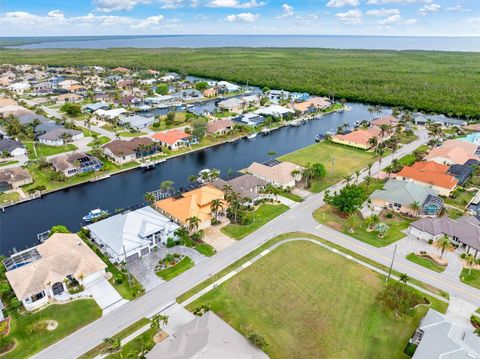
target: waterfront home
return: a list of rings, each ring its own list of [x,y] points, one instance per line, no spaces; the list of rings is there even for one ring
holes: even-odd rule
[[[169,150],[176,150],[182,147],[187,146],[198,143],[198,139],[196,137],[181,130],[174,129],[168,131],[155,133],[152,137],[153,140],[157,142],[162,146],[166,146]]]
[[[271,90],[267,92],[267,96],[269,100],[273,103],[278,103],[281,101],[288,100],[290,95],[290,93],[286,91],[282,90]]]
[[[410,166],[404,166],[400,172],[393,174],[393,178],[401,180],[410,181],[422,185],[430,186],[437,191],[440,195],[447,196],[455,189],[458,184],[458,180],[454,176],[447,174],[449,167],[445,165],[443,165],[430,161],[424,162],[417,162]]]
[[[454,219],[444,216],[437,218],[423,218],[414,222],[410,225],[408,233],[415,238],[422,239],[427,241],[431,240],[435,241],[444,236],[449,237],[452,242],[464,248],[466,252],[471,254],[478,258],[480,249],[480,221],[477,217],[465,215],[459,218]]]
[[[43,243],[30,249],[15,254],[3,262],[7,269],[6,276],[16,296],[23,304],[26,310],[31,311],[45,305],[51,300],[67,300],[64,295],[67,290],[69,283],[76,282],[83,285],[87,288],[89,284],[93,283],[98,280],[105,280],[105,274],[106,265],[82,240],[77,234],[55,233]]]
[[[63,128],[57,128],[49,131],[39,136],[38,137],[38,141],[42,144],[53,146],[61,146],[69,142],[75,141],[84,138],[84,135],[82,131],[75,130]],[[69,136],[68,140],[64,137],[68,135]]]
[[[291,101],[296,102],[302,102],[306,101],[310,99],[310,95],[308,93],[304,93],[292,92],[294,93],[290,93],[290,97]]]
[[[11,157],[26,155],[26,151],[25,146],[20,142],[12,139],[8,139],[4,138],[0,140],[0,157],[2,157],[6,155],[9,156],[13,156]]]
[[[255,162],[246,169],[246,172],[251,174],[254,176],[266,181],[271,184],[279,187],[286,188],[288,187],[291,188],[295,187],[296,183],[301,180],[301,174],[295,174],[295,172],[301,171],[302,167],[290,162],[282,162],[275,164],[271,166]]]
[[[262,191],[268,183],[266,180],[262,179],[251,174],[244,174],[232,179],[227,181],[222,179],[218,179],[212,182],[212,185],[219,189],[223,190],[227,186],[231,187],[233,191],[237,193],[241,198],[247,198],[253,200],[263,197]]]
[[[155,122],[155,118],[153,116],[151,117],[145,117],[137,115],[131,115],[133,116],[123,117],[119,118],[119,123],[124,126],[131,128],[138,131],[151,125]]]
[[[58,104],[73,103],[77,103],[83,100],[83,97],[77,94],[67,93],[59,95],[55,98],[56,103]]]
[[[169,338],[155,345],[151,351],[145,355],[147,359],[172,359],[205,358],[218,359],[222,358],[241,359],[267,359],[268,357],[265,353],[250,343],[238,332],[214,313],[211,310],[199,317],[196,317],[191,321],[176,327]]]
[[[452,320],[452,317],[441,313],[433,309],[429,309],[427,313],[420,323],[412,338],[410,339],[410,343],[417,346],[412,358],[413,359],[465,358],[480,358],[480,338],[474,332],[474,328],[469,324],[461,322],[457,320]]]
[[[66,177],[70,177],[79,174],[98,171],[103,167],[103,163],[95,157],[91,155],[85,153],[79,152],[74,152],[69,154],[54,157],[48,160],[56,171],[63,173]]]
[[[247,108],[247,104],[243,99],[237,98],[232,98],[225,100],[221,101],[216,105],[221,109],[229,112],[240,113]]]
[[[90,237],[109,258],[115,263],[124,262],[130,262],[139,258],[149,253],[154,247],[167,242],[168,238],[175,238],[175,232],[179,227],[178,225],[149,206],[147,206],[136,210],[118,214],[91,224],[85,227],[90,231]]]
[[[372,146],[370,142],[371,138],[377,138],[378,142],[383,142],[386,138],[385,134],[381,134],[381,130],[375,127],[365,129],[359,129],[346,134],[337,134],[331,137],[332,142],[352,147],[359,148],[365,150],[369,150]]]
[[[383,117],[374,119],[370,123],[371,126],[379,127],[383,125],[391,126],[392,128],[397,126],[399,122],[399,120],[395,117],[391,115],[388,115]]]
[[[244,101],[247,108],[256,107],[260,107],[261,105],[260,97],[257,95],[248,95],[250,96],[245,96],[241,98]]]
[[[206,133],[210,135],[224,135],[232,131],[234,127],[234,123],[232,120],[228,119],[218,119],[220,120],[216,120],[210,121],[208,122],[206,128]]]
[[[120,100],[116,100],[113,102],[117,105],[130,106],[137,105],[141,103],[141,99],[135,96],[131,95],[125,95],[127,96],[123,96]]]
[[[331,103],[328,98],[322,97],[313,97],[308,100],[302,102],[294,103],[292,108],[296,111],[300,112],[302,114],[306,114],[314,112],[325,109],[331,106]]]
[[[7,87],[8,90],[20,95],[24,93],[30,89],[31,87],[31,85],[27,83],[13,83]]]
[[[265,118],[262,116],[257,114],[251,113],[247,113],[240,116],[233,118],[232,120],[237,123],[241,125],[256,126],[261,124],[265,122]]]
[[[279,105],[270,105],[270,106],[256,110],[254,113],[259,115],[268,116],[274,117],[277,118],[283,117],[289,114],[293,114],[294,112],[293,110]]]
[[[434,161],[438,163],[450,165],[455,164],[463,164],[467,161],[471,159],[480,160],[478,149],[478,145],[464,141],[458,140],[447,140],[440,146],[433,149],[427,154],[425,158],[430,161]]]
[[[114,160],[117,164],[122,164],[134,161],[139,158],[141,158],[152,155],[158,152],[159,148],[155,142],[148,138],[143,137],[139,137],[128,140],[115,140],[103,146],[103,150],[106,156]]]
[[[379,212],[383,209],[391,210],[411,216],[437,216],[443,208],[443,200],[438,197],[438,191],[426,186],[407,181],[395,180],[389,180],[385,184],[383,189],[374,191],[369,198],[375,210]]]
[[[33,180],[29,172],[25,169],[21,167],[14,167],[12,168],[0,170],[0,192],[9,190],[16,189],[22,186],[33,183]]]
[[[94,114],[97,118],[102,119],[112,120],[127,112],[127,110],[123,108],[116,108],[114,109],[106,110],[100,109],[95,111]]]
[[[105,102],[96,102],[98,103],[88,104],[82,107],[82,111],[90,113],[92,113],[100,109],[107,110],[109,109],[109,105]]]
[[[464,141],[477,145],[477,146],[480,145],[480,132],[476,132],[474,133],[468,134],[466,137],[462,138],[461,138],[458,140]]]
[[[430,123],[434,123],[439,124],[443,126],[462,126],[467,125],[467,121],[464,120],[448,118],[443,115],[426,115],[421,113],[413,114],[413,120],[414,124],[422,126],[426,125]]]
[[[9,106],[17,106],[18,104],[18,102],[16,100],[9,98],[0,97],[0,107]]]
[[[226,92],[228,93],[235,92],[239,91],[241,87],[235,84],[225,81],[219,81],[217,84],[217,86],[220,91],[221,92],[225,93]]]
[[[211,88],[205,89],[203,92],[203,96],[208,98],[213,97],[214,97],[218,96],[218,92],[217,88],[213,87]]]
[[[227,204],[224,198],[224,192],[214,186],[209,184],[185,193],[178,197],[172,197],[155,202],[155,207],[159,210],[167,215],[181,225],[188,225],[188,218],[195,217],[200,219],[199,229],[203,229],[209,226],[213,217],[211,209],[211,205],[212,201],[217,199],[221,201],[225,210],[226,210]]]

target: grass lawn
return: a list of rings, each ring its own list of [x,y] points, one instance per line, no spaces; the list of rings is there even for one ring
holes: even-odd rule
[[[183,259],[173,266],[170,267],[156,272],[157,276],[161,277],[163,279],[168,281],[184,272],[193,267],[194,267],[194,263],[192,259],[187,256],[183,258]]]
[[[139,336],[130,341],[124,345],[120,351],[109,355],[105,358],[113,359],[136,358],[141,358],[138,354],[142,350],[151,350],[155,344],[152,337],[156,334],[154,329],[149,329],[143,333]]]
[[[11,160],[13,161],[0,162],[0,167],[11,165],[18,163],[19,162],[15,160]]]
[[[35,146],[37,157],[42,156],[48,156],[66,152],[71,151],[78,149],[78,147],[70,143],[66,145],[58,146],[50,146],[42,144],[37,143]],[[36,159],[35,153],[33,149],[33,142],[24,142],[27,150],[29,159]]]
[[[379,238],[376,231],[367,232],[367,226],[359,213],[357,213],[357,224],[354,228],[354,232],[352,234],[349,230],[346,217],[336,211],[329,206],[325,205],[316,210],[313,215],[317,222],[324,224],[331,228],[376,247],[381,247],[386,246],[406,236],[402,231],[406,229],[413,220],[394,213],[392,218],[381,217],[381,221],[387,224],[390,228],[384,236],[383,238]]]
[[[123,131],[125,132],[121,132],[118,134],[122,137],[136,137],[148,134],[145,132],[137,131],[133,132],[127,131]]]
[[[302,202],[303,200],[303,198],[302,197],[295,194],[291,192],[283,191],[282,191],[278,194],[281,196],[296,202]]]
[[[469,273],[469,269],[464,268],[460,274],[460,278],[462,282],[478,289],[480,289],[480,270],[476,269],[472,269],[470,275]]]
[[[373,153],[324,141],[319,143],[314,144],[286,155],[279,158],[278,160],[292,162],[304,166],[310,163],[323,163],[327,171],[327,175],[322,179],[313,181],[309,190],[313,192],[317,193],[342,180],[344,175],[353,174],[355,170],[360,170],[366,167],[369,162],[374,162],[376,158]],[[335,160],[335,163],[332,172],[332,161]]]
[[[105,144],[109,142],[110,142],[110,138],[109,138],[105,136],[99,136],[101,137],[97,137],[96,141],[95,139],[89,143],[87,145],[91,147],[104,145]]]
[[[263,204],[253,212],[249,212],[248,215],[251,223],[247,225],[229,224],[221,229],[223,233],[235,239],[241,239],[245,237],[270,221],[281,214],[287,211],[290,208],[287,206],[282,204],[278,205],[267,204]]]
[[[197,244],[194,249],[198,251],[200,253],[208,257],[209,257],[213,256],[216,252],[215,248],[214,248],[210,245],[206,243],[200,243],[202,244]]]
[[[4,193],[0,192],[0,204],[6,204],[11,202],[14,201],[14,202],[20,200],[20,195],[18,192],[14,192]]]
[[[148,128],[153,131],[157,132],[179,127],[184,126],[188,124],[188,122],[186,119],[186,113],[184,112],[176,112],[175,114],[175,118],[172,124],[168,125],[165,123],[166,115],[165,116],[161,116],[160,121],[160,125],[156,127],[154,125],[150,125]]]
[[[12,324],[11,331],[8,337],[15,340],[17,344],[16,348],[6,357],[17,358],[27,358],[56,342],[91,322],[101,317],[102,311],[94,300],[85,299],[73,301],[67,304],[57,304],[51,305],[40,311],[33,313],[28,313],[24,315],[17,312],[11,312],[12,320]],[[26,328],[33,323],[43,319],[49,319],[58,321],[58,328],[52,331],[44,330],[27,335]]]
[[[111,124],[106,124],[100,127],[103,129],[112,132],[125,131],[125,128],[121,126],[115,126]]]
[[[429,269],[440,273],[444,271],[445,271],[446,267],[437,264],[428,258],[416,255],[415,253],[411,253],[406,256],[406,259],[414,263],[422,266]]]
[[[406,358],[403,350],[422,317],[427,312],[427,307],[420,306],[410,315],[398,318],[387,312],[376,302],[375,297],[384,284],[383,277],[368,269],[309,242],[294,242],[283,245],[221,285],[203,296],[188,306],[189,311],[204,303],[240,332],[245,333],[248,328],[253,328],[263,335],[269,344],[268,353],[271,358]]]

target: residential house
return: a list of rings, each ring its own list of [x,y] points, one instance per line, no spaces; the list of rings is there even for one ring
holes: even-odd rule
[[[218,179],[212,182],[212,185],[219,189],[223,190],[225,186],[229,186],[234,191],[242,198],[247,198],[253,200],[263,197],[262,190],[267,186],[268,182],[260,178],[250,174],[245,174],[229,180]]]
[[[125,95],[127,96],[123,96],[120,100],[116,100],[113,102],[117,105],[130,106],[136,105],[141,103],[141,99],[135,96],[131,95]]]
[[[148,138],[143,137],[140,137],[129,140],[115,140],[103,146],[103,150],[105,155],[113,159],[116,163],[121,164],[127,163],[135,160],[141,158],[155,154],[159,149],[155,142]]]
[[[372,145],[369,141],[373,138],[377,138],[377,142],[382,142],[386,140],[387,136],[381,133],[381,130],[375,127],[365,129],[360,129],[350,132],[346,134],[337,134],[331,137],[332,142],[365,150],[371,149]]]
[[[430,161],[424,162],[417,162],[411,166],[404,166],[400,172],[393,174],[394,179],[410,181],[423,185],[429,186],[438,191],[439,194],[445,196],[449,196],[451,192],[455,189],[458,184],[458,180],[454,176],[447,174],[449,167],[445,165],[443,165]]]
[[[52,121],[48,118],[42,115],[37,114],[33,112],[25,112],[17,115],[15,117],[19,120],[20,124],[25,125],[31,124],[35,122],[38,123],[43,123],[50,122]]]
[[[399,120],[395,117],[391,115],[388,115],[383,117],[375,119],[370,122],[371,126],[379,127],[383,125],[391,126],[392,128],[397,126],[399,122]]]
[[[156,208],[167,215],[181,225],[187,225],[189,218],[196,217],[200,220],[199,229],[203,229],[209,226],[213,217],[211,206],[212,201],[217,199],[221,201],[225,210],[227,206],[223,191],[209,184],[185,193],[178,197],[172,197],[158,201],[155,204]]]
[[[138,131],[151,125],[155,122],[155,117],[147,117],[136,115],[126,117],[122,117],[119,119],[119,123],[124,126],[126,126],[133,129]]]
[[[111,72],[118,73],[127,74],[131,72],[131,70],[127,68],[123,67],[117,67],[112,69],[111,68]]]
[[[465,215],[459,218],[454,219],[444,216],[437,218],[423,218],[412,223],[410,225],[408,233],[415,238],[422,239],[427,241],[431,240],[435,241],[444,236],[449,237],[452,242],[464,248],[467,253],[471,253],[476,258],[480,257],[479,253],[480,249],[480,221],[477,217]]]
[[[64,139],[65,134],[71,135],[68,142],[72,142],[84,138],[84,135],[82,131],[68,129],[61,127],[63,128],[57,128],[49,131],[39,136],[38,137],[38,141],[42,144],[53,146],[61,146],[65,144],[68,140]]]
[[[221,109],[230,112],[236,113],[240,113],[247,108],[247,104],[243,99],[237,98],[231,98],[226,100],[221,101],[216,105]]]
[[[44,242],[36,247],[14,254],[4,262],[7,269],[6,276],[16,296],[28,311],[36,310],[51,301],[61,297],[67,289],[68,282],[76,281],[87,288],[89,284],[99,280],[105,280],[105,270],[107,266],[82,240],[77,234],[55,233]]]
[[[176,359],[199,358],[222,359],[226,358],[237,359],[268,359],[267,355],[259,349],[248,342],[244,337],[212,311],[209,311],[201,316],[185,324],[176,327],[170,338],[155,345],[151,351],[145,355],[147,359]]]
[[[27,170],[21,167],[13,167],[6,169],[0,170],[0,192],[16,189],[22,186],[33,183],[33,179]]]
[[[47,81],[43,81],[45,82],[40,82],[38,83],[33,85],[35,92],[40,93],[49,93],[55,86],[55,84],[51,82]]]
[[[295,187],[297,181],[301,180],[301,174],[295,174],[296,171],[301,171],[302,167],[290,162],[281,162],[272,166],[267,165],[254,162],[247,168],[246,172],[251,174],[276,186],[284,188],[291,188]]]
[[[127,112],[127,110],[123,108],[117,108],[108,110],[99,109],[94,112],[94,115],[98,118],[104,120],[102,119],[112,120]]]
[[[208,121],[206,128],[206,133],[210,135],[224,135],[229,132],[233,130],[234,126],[234,122],[232,120],[228,119],[220,119],[218,120]]]
[[[271,90],[267,92],[267,96],[270,101],[274,103],[278,103],[280,101],[289,99],[290,93],[286,91],[280,90]]]
[[[411,216],[437,216],[443,208],[443,200],[438,197],[438,191],[426,186],[407,181],[395,180],[389,180],[385,184],[383,189],[374,191],[369,198],[376,211],[380,211],[383,209],[393,210]],[[415,204],[419,207],[416,208]]]
[[[147,206],[136,210],[118,214],[96,222],[85,227],[90,231],[90,237],[112,261],[116,263],[123,262],[131,262],[149,253],[156,246],[162,244],[166,244],[168,238],[176,238],[175,231],[180,227],[175,223],[149,206]]]
[[[72,153],[55,157],[48,160],[52,165],[54,167],[55,171],[63,173],[66,177],[70,177],[79,174],[99,171],[103,167],[103,163],[95,157],[91,155],[85,153],[79,152],[74,152]]]
[[[66,94],[61,94],[56,97],[55,99],[57,104],[73,103],[77,103],[82,101],[83,99],[83,97],[77,94],[69,93],[64,93]]]
[[[26,155],[26,151],[25,146],[20,142],[12,139],[8,139],[4,138],[0,140],[0,156],[2,156],[6,155],[16,157],[14,156],[19,156]]]
[[[480,338],[475,334],[471,325],[452,319],[452,316],[446,315],[430,308],[425,316],[421,321],[410,342],[417,346],[412,359],[433,359],[450,358],[455,359],[480,358]]]
[[[30,84],[26,83],[13,83],[7,87],[8,90],[20,95],[26,92],[26,91],[30,90],[31,86]]]
[[[96,111],[100,109],[104,110],[108,110],[109,109],[109,105],[105,102],[96,102],[98,103],[88,104],[82,107],[82,109],[84,112],[93,113]]]
[[[120,88],[129,88],[133,86],[134,86],[135,82],[133,79],[122,79],[117,82],[117,87]]]
[[[203,92],[203,96],[209,98],[218,96],[218,92],[217,88],[212,87],[212,88],[205,89]]]
[[[152,137],[153,140],[157,142],[162,146],[166,146],[169,150],[175,150],[185,146],[187,146],[198,143],[198,139],[196,137],[181,130],[174,129],[168,131],[155,133]]]
[[[58,83],[58,86],[63,89],[68,90],[70,91],[70,87],[75,85],[79,85],[80,84],[79,82],[75,80],[68,79],[63,81],[62,81]]]
[[[464,164],[467,160],[472,159],[479,160],[478,145],[464,141],[458,140],[447,140],[440,146],[433,149],[427,154],[425,158],[430,161],[434,161],[438,163],[450,165],[455,164]]]
[[[233,121],[241,125],[256,126],[261,124],[265,122],[265,118],[262,116],[257,114],[251,113],[247,113],[240,116],[233,118]]]
[[[279,105],[270,105],[270,106],[256,110],[254,113],[259,115],[268,116],[274,117],[277,118],[283,117],[289,114],[293,114],[294,112],[293,110]]]
[[[45,122],[36,126],[34,130],[34,131],[38,138],[38,136],[55,129],[61,128],[65,128],[63,126],[58,124],[54,122]]]
[[[11,106],[17,106],[18,104],[19,103],[15,100],[10,98],[6,98],[0,97],[0,107]]]
[[[226,93],[236,92],[240,90],[240,86],[237,85],[226,81],[219,81],[217,84],[217,86],[221,92]]]
[[[429,123],[434,123],[439,124],[443,126],[463,126],[467,125],[467,121],[458,119],[454,119],[446,117],[443,115],[425,115],[421,113],[418,113],[413,115],[413,122],[417,125],[423,126]]]
[[[248,95],[250,96],[245,96],[241,98],[245,103],[246,104],[246,108],[256,107],[260,107],[261,105],[260,97],[257,95]]]
[[[290,93],[290,97],[291,101],[296,102],[302,102],[306,101],[310,99],[310,95],[308,93],[304,93],[292,92],[294,93]]]
[[[325,109],[331,106],[331,103],[328,98],[322,97],[314,97],[302,102],[298,102],[293,104],[293,109],[296,111],[300,112],[302,114],[306,114],[316,112],[316,111]]]

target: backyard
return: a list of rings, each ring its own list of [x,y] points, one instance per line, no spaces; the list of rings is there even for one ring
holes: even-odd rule
[[[269,346],[267,352],[271,358],[407,358],[403,351],[410,337],[427,310],[426,306],[420,306],[410,315],[396,318],[389,312],[385,312],[375,299],[384,282],[382,277],[370,270],[329,251],[315,244],[307,242],[285,243],[257,262],[189,305],[187,309],[192,310],[203,304],[207,305],[231,325],[242,333],[253,328],[264,336]],[[444,312],[446,306],[433,300],[433,306]]]
[[[247,214],[250,224],[245,225],[233,224],[229,224],[221,229],[223,233],[237,240],[241,239],[245,237],[281,214],[287,211],[289,208],[288,206],[281,204],[277,205],[267,204],[263,204],[254,211]]]
[[[13,202],[20,200],[20,196],[18,192],[7,192],[9,193],[0,192],[0,204],[5,204]]]
[[[279,158],[278,160],[292,162],[302,166],[309,164],[322,163],[325,167],[328,175],[323,178],[313,181],[309,190],[316,193],[320,192],[343,179],[343,176],[353,174],[356,170],[360,170],[366,167],[369,162],[373,162],[377,159],[373,153],[324,141],[309,146],[286,155]]]

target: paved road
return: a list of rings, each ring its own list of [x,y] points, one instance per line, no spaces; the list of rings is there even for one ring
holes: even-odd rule
[[[86,352],[100,343],[103,338],[112,336],[136,321],[158,310],[163,306],[175,300],[175,298],[208,278],[270,239],[280,234],[295,231],[309,232],[324,237],[329,240],[352,250],[366,257],[384,264],[390,263],[390,258],[383,255],[379,249],[334,231],[318,225],[312,217],[312,212],[323,204],[323,192],[310,197],[306,200],[273,220],[259,230],[220,252],[211,258],[200,263],[193,269],[182,274],[174,279],[155,288],[136,300],[132,301],[67,337],[38,354],[34,358],[56,359],[75,358]],[[399,260],[394,268],[400,271],[469,301],[480,306],[480,291],[452,281],[445,280],[441,274],[433,273],[430,270]],[[425,131],[419,131],[417,140],[400,149],[394,157],[398,158],[412,151],[420,145],[426,143],[427,136]],[[377,162],[372,168],[372,174],[389,165],[393,159],[391,155],[382,160],[381,164]],[[340,183],[330,188],[330,192],[341,188],[344,184]],[[361,180],[366,176],[366,171],[362,173]]]

